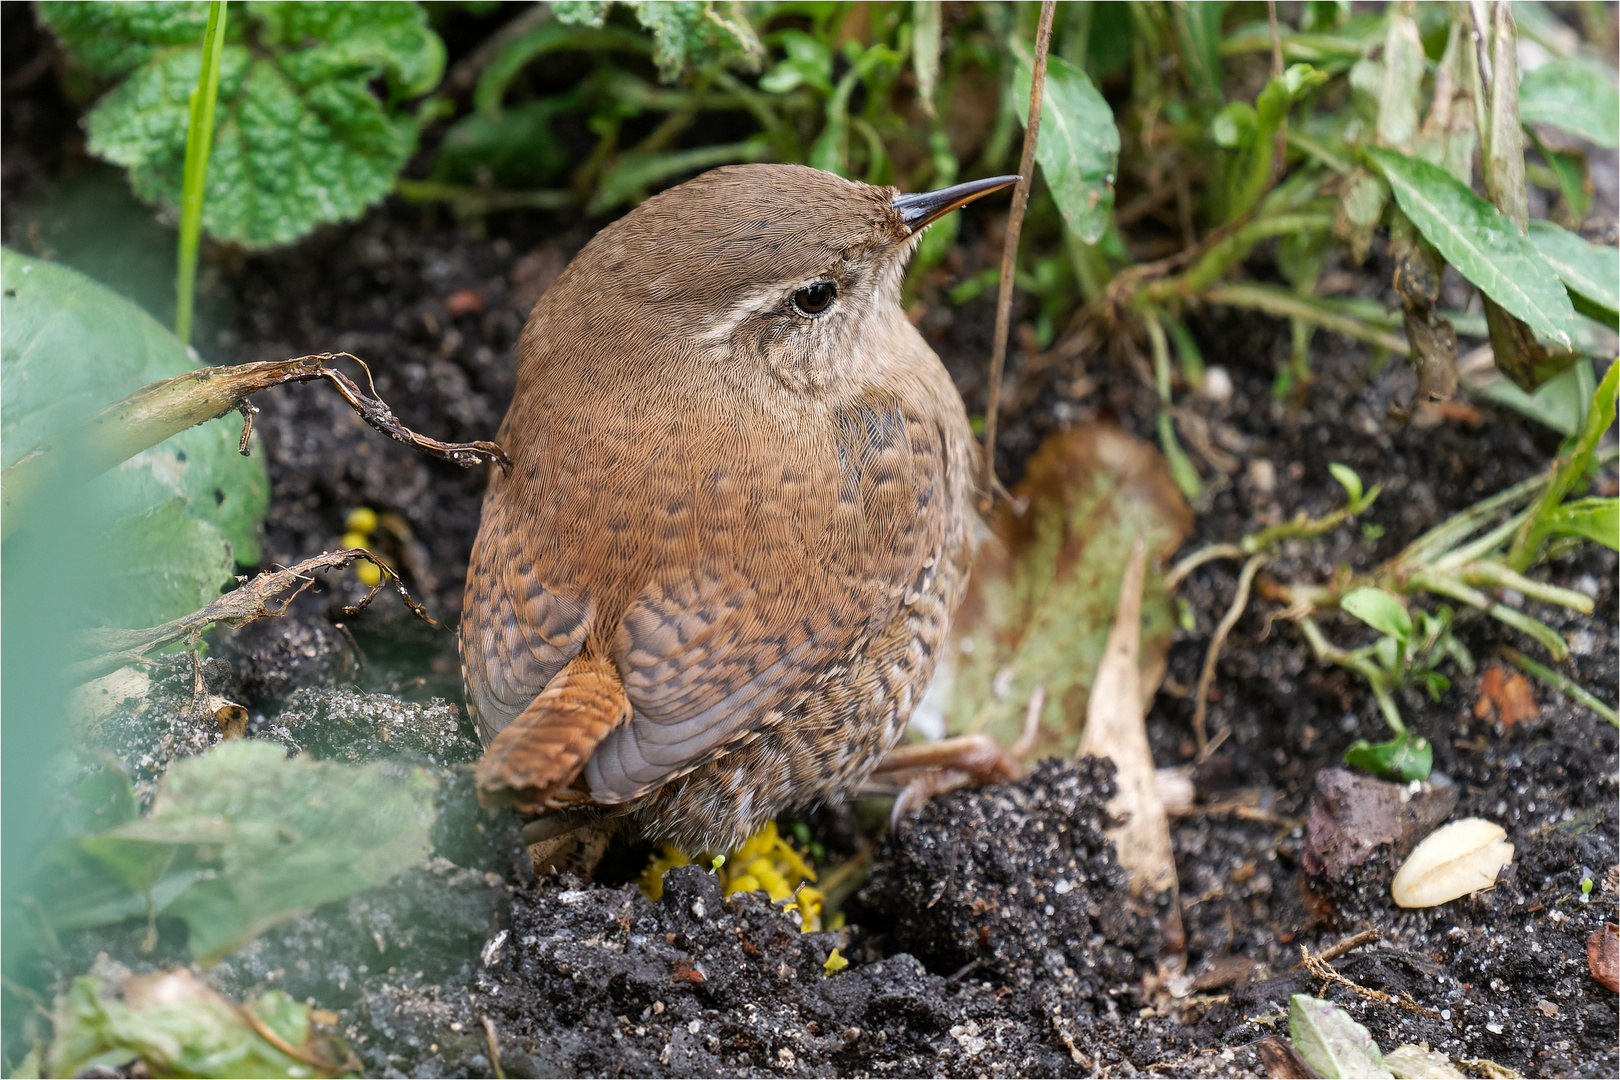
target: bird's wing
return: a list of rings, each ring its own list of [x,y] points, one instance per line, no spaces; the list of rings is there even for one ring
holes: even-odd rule
[[[593,799],[607,804],[628,801],[708,761],[777,720],[827,674],[898,617],[908,595],[924,587],[942,555],[945,522],[937,502],[946,497],[944,435],[936,425],[891,402],[854,404],[839,413],[829,462],[794,462],[791,453],[760,455],[765,464],[735,479],[736,488],[722,506],[749,508],[731,527],[700,534],[703,548],[630,601],[612,649],[635,715],[606,735],[582,771]],[[795,488],[821,497],[796,498]]]
[[[469,585],[461,631],[461,648],[468,700],[485,743],[526,710],[549,681],[579,653],[593,623],[594,605],[587,592],[559,573],[539,574],[513,545],[520,545],[525,533],[486,520],[470,559]]]

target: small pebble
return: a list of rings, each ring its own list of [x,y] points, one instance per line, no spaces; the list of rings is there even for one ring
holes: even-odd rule
[[[1213,402],[1224,403],[1231,398],[1233,391],[1233,384],[1229,374],[1223,366],[1211,366],[1206,369],[1203,379],[1197,389],[1199,395]]]
[[[1505,831],[1500,825],[1478,818],[1467,818],[1442,826],[1419,843],[1396,874],[1391,886],[1392,897],[1399,907],[1416,908],[1437,906],[1492,885],[1501,869],[1513,860],[1514,846],[1505,840]]]
[[[1258,492],[1269,495],[1276,490],[1277,476],[1274,465],[1268,460],[1261,458],[1257,458],[1250,461],[1248,468],[1248,479]]]
[[[1536,1002],[1537,1008],[1548,1018],[1555,1017],[1559,1012],[1557,1004],[1545,999],[1541,999]]]

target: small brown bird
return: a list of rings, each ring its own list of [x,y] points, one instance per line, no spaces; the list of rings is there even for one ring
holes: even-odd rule
[[[910,196],[793,164],[721,167],[652,198],[595,236],[534,308],[520,341],[517,392],[499,435],[513,466],[491,480],[470,567],[460,636],[467,696],[488,749],[476,772],[481,796],[532,810],[595,807],[632,816],[650,838],[672,841],[688,852],[731,850],[776,813],[848,796],[895,746],[927,684],[966,580],[971,552],[975,447],[960,394],[898,303],[905,266],[925,225],[1018,178],[1003,176]]]

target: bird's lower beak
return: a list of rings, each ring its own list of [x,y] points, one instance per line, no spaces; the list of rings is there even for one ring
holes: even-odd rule
[[[901,195],[896,197],[891,204],[910,233],[915,234],[937,219],[983,196],[1007,187],[1019,181],[1022,177],[1015,175],[1005,175],[966,182],[933,192]]]

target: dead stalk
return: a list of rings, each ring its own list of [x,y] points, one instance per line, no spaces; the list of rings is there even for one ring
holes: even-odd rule
[[[983,464],[979,506],[981,512],[988,512],[993,504],[996,485],[994,462],[1002,379],[1006,356],[1018,245],[1032,183],[1048,53],[1056,0],[1043,0],[1035,44],[1028,115],[1017,183],[1014,190],[1002,256],[996,320],[987,394]]]
[[[1206,726],[1207,702],[1208,692],[1214,677],[1219,654],[1226,638],[1246,608],[1255,575],[1266,561],[1266,555],[1258,554],[1249,558],[1241,570],[1233,602],[1217,627],[1211,639],[1197,687],[1193,725],[1198,747],[1198,760],[1203,761],[1210,749]]]

